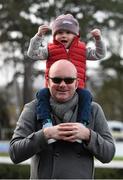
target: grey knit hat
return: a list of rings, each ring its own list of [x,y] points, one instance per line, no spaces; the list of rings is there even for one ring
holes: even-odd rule
[[[51,26],[52,32],[53,37],[55,35],[57,31],[62,30],[67,30],[78,36],[79,34],[79,24],[77,20],[70,14],[66,14],[65,16],[64,14],[59,16],[54,20],[54,21]]]

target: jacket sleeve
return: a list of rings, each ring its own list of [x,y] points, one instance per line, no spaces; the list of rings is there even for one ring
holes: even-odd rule
[[[105,44],[102,39],[98,40],[95,40],[95,48],[92,48],[88,47],[87,50],[87,60],[99,60],[103,59],[106,55],[106,48]]]
[[[47,146],[47,142],[45,138],[42,130],[36,131],[36,122],[37,120],[34,111],[35,109],[34,102],[33,102],[26,105],[25,106],[22,112],[18,121],[12,138],[10,142],[10,145],[9,152],[11,160],[15,163],[19,163],[30,158],[31,157],[35,154],[37,153]]]
[[[91,125],[93,128],[91,130],[91,136],[90,141],[86,147],[97,159],[103,163],[107,163],[111,161],[113,158],[115,154],[115,147],[114,140],[109,129],[104,113],[101,107],[96,103],[94,103],[92,109],[92,120]]]
[[[38,35],[35,35],[30,41],[29,47],[27,53],[28,56],[33,59],[37,60],[41,59],[39,60],[46,60],[48,56],[48,48],[45,46],[46,47],[42,46],[43,41],[43,37],[39,37]]]

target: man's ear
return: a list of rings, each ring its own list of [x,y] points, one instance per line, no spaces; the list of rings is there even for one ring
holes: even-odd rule
[[[77,78],[75,86],[76,86],[76,90],[78,87],[79,83],[79,79]]]
[[[46,77],[45,84],[46,87],[49,87],[49,79],[50,78]]]

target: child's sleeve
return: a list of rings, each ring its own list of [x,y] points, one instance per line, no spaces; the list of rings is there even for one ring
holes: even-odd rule
[[[43,38],[38,36],[37,33],[30,41],[29,47],[27,53],[27,54],[31,59],[40,60],[38,59],[45,60],[46,60],[48,56],[48,50],[47,46],[43,47],[42,44]]]
[[[92,48],[88,47],[87,50],[87,60],[99,60],[103,59],[106,55],[106,47],[104,42],[100,39],[101,40],[94,40],[96,41],[95,46],[95,48]]]

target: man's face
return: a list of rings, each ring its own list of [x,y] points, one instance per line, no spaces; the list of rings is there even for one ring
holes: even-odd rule
[[[51,95],[57,102],[65,102],[71,99],[73,96],[76,90],[78,85],[78,81],[76,77],[77,76],[75,72],[76,71],[71,71],[71,68],[64,68],[60,67],[62,68],[54,71],[53,71],[49,74],[48,85]],[[74,79],[71,79],[72,78]],[[67,84],[68,83],[70,84]]]
[[[55,36],[55,40],[56,40],[63,44],[67,50],[69,48],[73,40],[76,35],[75,35],[69,31],[63,30],[61,30],[57,32]]]

